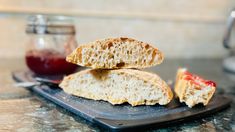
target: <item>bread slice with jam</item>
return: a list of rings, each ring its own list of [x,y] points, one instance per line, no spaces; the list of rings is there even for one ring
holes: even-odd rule
[[[216,88],[216,86],[215,82],[208,80],[206,80],[196,75],[191,73],[184,68],[180,68],[177,72],[176,81],[174,89],[175,92],[177,97],[178,97],[180,102],[184,102],[190,107],[192,107],[196,105],[201,103],[205,106],[207,105],[215,92]]]

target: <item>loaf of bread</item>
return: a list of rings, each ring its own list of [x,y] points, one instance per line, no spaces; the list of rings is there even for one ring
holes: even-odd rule
[[[103,70],[88,69],[88,70],[81,71],[70,75],[64,78],[60,85],[59,85],[66,93],[71,94],[77,96],[95,100],[102,100],[107,101],[114,105],[117,104],[121,104],[127,102],[133,106],[142,105],[152,105],[156,104],[165,105],[169,103],[173,97],[173,93],[169,87],[158,75],[138,70],[130,69]]]
[[[86,44],[80,46],[76,49],[69,55],[67,56],[66,60],[69,62],[84,66],[90,67],[94,69],[104,69],[125,68],[137,68],[137,69],[149,67],[162,63],[163,59],[163,54],[156,48],[147,43],[146,43],[129,38],[124,38],[120,37],[122,38],[111,38],[107,39],[99,40]]]
[[[175,86],[174,90],[176,94],[177,97],[179,98],[180,102],[184,102],[190,107],[192,107],[197,104],[201,103],[205,106],[206,106],[212,97],[216,89],[216,85],[213,81],[202,79],[202,78],[187,71],[186,69],[182,68],[180,69],[178,69],[177,74]]]

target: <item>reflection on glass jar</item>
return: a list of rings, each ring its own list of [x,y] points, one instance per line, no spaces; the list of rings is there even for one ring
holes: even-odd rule
[[[68,17],[56,16],[49,16],[38,15],[29,17],[26,32],[29,36],[29,40],[27,44],[27,49],[25,58],[27,66],[29,67],[29,69],[37,74],[44,75],[49,75],[68,74],[73,72],[76,70],[77,66],[73,64],[66,62],[65,57],[70,53],[77,47],[77,43],[75,37],[75,28],[72,23],[72,19]]]

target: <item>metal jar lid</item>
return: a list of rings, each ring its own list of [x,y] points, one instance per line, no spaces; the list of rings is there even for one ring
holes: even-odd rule
[[[29,34],[58,34],[73,35],[77,32],[75,32],[75,27],[73,24],[73,20],[71,17],[61,16],[56,16],[38,15],[34,15],[36,16],[32,16],[28,17],[27,22],[26,33]]]

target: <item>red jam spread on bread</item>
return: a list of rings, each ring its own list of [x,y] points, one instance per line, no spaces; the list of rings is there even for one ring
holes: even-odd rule
[[[184,73],[185,77],[184,75],[184,80],[187,80],[197,85],[199,85],[203,84],[207,86],[216,87],[216,83],[210,80],[206,80],[202,78],[197,75],[195,75],[187,71],[185,71]]]

